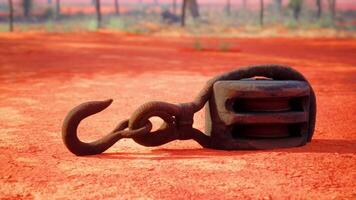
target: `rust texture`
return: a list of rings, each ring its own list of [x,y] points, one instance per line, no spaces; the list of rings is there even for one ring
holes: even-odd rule
[[[159,146],[175,140],[186,140],[193,139],[206,148],[233,150],[244,149],[266,149],[301,146],[311,141],[314,131],[316,115],[316,101],[314,92],[311,86],[304,76],[292,68],[278,65],[264,65],[262,66],[252,66],[240,68],[236,70],[222,74],[208,81],[206,85],[192,102],[179,104],[173,104],[155,101],[141,105],[128,120],[121,121],[112,132],[99,140],[89,143],[81,142],[77,135],[77,128],[81,120],[105,109],[111,104],[113,100],[86,102],[76,107],[70,111],[64,121],[62,129],[62,137],[65,145],[71,152],[79,156],[98,154],[102,153],[122,138],[131,138],[136,142],[145,146]],[[206,105],[206,134],[197,129],[193,128],[193,115]],[[160,117],[164,122],[158,130],[152,131],[152,125],[149,119],[154,116]]]

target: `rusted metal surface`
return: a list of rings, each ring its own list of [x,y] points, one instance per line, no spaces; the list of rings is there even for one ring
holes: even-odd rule
[[[101,139],[90,143],[81,142],[77,135],[77,128],[81,120],[105,109],[111,104],[112,100],[88,102],[80,105],[70,111],[64,121],[62,132],[62,137],[65,145],[71,152],[77,155],[89,155],[102,153],[120,139],[125,138],[131,138],[136,142],[145,146],[159,146],[175,140],[186,140],[193,139],[206,148],[233,150],[242,149],[264,149],[300,146],[311,140],[314,130],[316,114],[316,103],[314,91],[306,79],[298,72],[291,68],[277,65],[265,65],[263,66],[253,66],[241,68],[218,76],[209,81],[193,102],[178,104],[172,104],[164,102],[149,102],[139,107],[128,120],[120,122],[113,131]],[[197,129],[193,128],[193,114],[202,109],[206,104],[206,134]],[[152,125],[149,119],[154,116],[162,118],[164,122],[158,130],[151,132]]]

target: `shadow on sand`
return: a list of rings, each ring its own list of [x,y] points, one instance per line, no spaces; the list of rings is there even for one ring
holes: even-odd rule
[[[197,159],[217,157],[222,157],[237,156],[249,154],[253,154],[268,153],[276,152],[301,153],[317,153],[348,154],[352,154],[356,153],[356,140],[343,140],[321,139],[314,139],[312,142],[307,144],[306,146],[293,148],[276,149],[268,150],[241,150],[229,151],[209,149],[200,148],[188,149],[170,149],[164,148],[154,149],[150,152],[144,153],[116,152],[112,153],[103,153],[99,155],[88,156],[87,158],[110,159],[137,159],[160,160],[189,159]]]

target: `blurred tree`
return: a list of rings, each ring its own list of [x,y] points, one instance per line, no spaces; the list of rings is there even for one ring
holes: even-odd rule
[[[102,26],[102,22],[101,9],[101,4],[100,0],[95,0],[95,6],[97,17],[97,27],[99,30]]]
[[[276,10],[279,17],[283,16],[282,15],[282,6],[283,0],[274,0],[275,7],[275,11]]]
[[[300,20],[299,19],[301,10],[302,10],[303,0],[290,0],[289,4],[288,6],[292,9],[293,13],[293,16],[296,21]]]
[[[333,21],[334,24],[336,13],[336,0],[328,0],[330,13],[331,13],[331,17]]]
[[[182,13],[181,26],[185,26],[186,11],[188,8],[191,14],[194,19],[199,18],[200,14],[199,15],[199,10],[197,2],[197,0],[183,0],[182,9]]]
[[[8,0],[9,8],[9,31],[12,32],[13,30],[13,2],[12,0]]]
[[[115,13],[116,15],[120,15],[119,4],[119,0],[115,0]]]
[[[186,11],[187,4],[187,0],[183,0],[182,6],[182,10],[181,14],[182,12],[181,21],[181,26],[184,27],[185,25]]]
[[[247,8],[247,0],[242,0],[243,8],[243,10],[246,10]]]
[[[322,1],[320,0],[316,0],[317,12],[316,16],[319,20],[321,18],[322,12]]]
[[[229,17],[231,14],[231,1],[230,0],[226,0],[226,13]]]
[[[61,11],[60,0],[56,0],[56,18],[58,19],[60,16]]]
[[[263,26],[264,22],[264,0],[260,0],[260,25]]]
[[[25,18],[29,17],[32,6],[32,2],[33,4],[32,0],[22,0],[22,4],[24,16],[27,17]]]
[[[173,14],[176,14],[177,5],[177,1],[175,0],[173,0],[172,5]]]
[[[198,6],[197,0],[185,0],[187,1],[187,5],[193,18],[198,18],[200,16]]]

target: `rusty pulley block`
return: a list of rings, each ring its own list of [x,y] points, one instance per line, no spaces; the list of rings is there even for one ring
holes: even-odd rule
[[[113,131],[101,139],[90,143],[83,143],[77,136],[77,128],[81,120],[103,110],[111,104],[112,100],[87,102],[76,107],[70,111],[64,121],[62,132],[63,140],[67,148],[76,155],[90,155],[102,153],[122,138],[131,138],[136,142],[145,146],[159,146],[175,140],[184,140],[193,139],[206,148],[230,150],[249,149],[266,149],[292,147],[304,145],[311,140],[314,131],[316,115],[316,101],[314,91],[306,79],[298,72],[291,68],[277,65],[266,65],[262,66],[254,66],[241,68],[218,76],[209,81],[193,102],[178,104],[173,104],[155,101],[146,103],[138,108],[129,119],[120,122]],[[206,106],[206,116],[205,133],[192,127],[194,114]],[[151,133],[152,125],[149,119],[154,116],[162,118],[165,123],[157,130]]]

